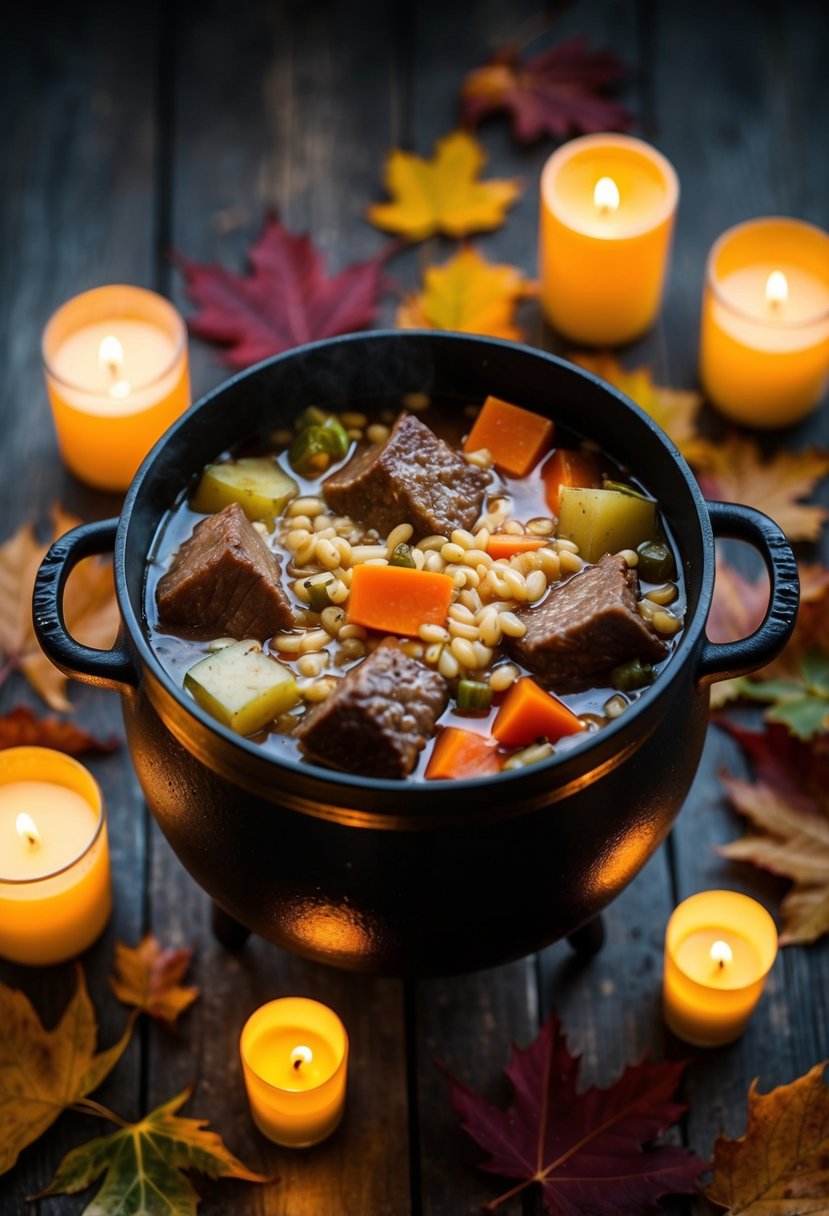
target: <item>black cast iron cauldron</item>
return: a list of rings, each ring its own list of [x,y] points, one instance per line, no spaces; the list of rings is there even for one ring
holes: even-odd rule
[[[636,874],[667,833],[697,770],[708,717],[708,684],[756,669],[779,653],[791,633],[798,603],[797,569],[792,553],[779,527],[755,510],[731,504],[705,503],[683,458],[641,409],[589,373],[550,355],[511,343],[451,334],[384,331],[316,343],[274,358],[236,377],[198,403],[162,437],[136,474],[119,519],[81,526],[54,543],[39,572],[34,600],[36,634],[48,656],[69,676],[120,692],[131,755],[151,811],[190,874],[232,918],[279,945],[339,967],[392,974],[456,972],[487,966],[531,951],[587,923]],[[681,551],[689,601],[684,634],[667,668],[634,706],[584,746],[522,771],[457,782],[406,783],[339,774],[302,762],[275,760],[204,713],[167,675],[149,645],[142,607],[146,560],[160,521],[185,485],[211,460],[243,437],[288,424],[310,402],[326,407],[386,405],[413,390],[470,400],[492,394],[518,402],[594,439],[637,474],[659,501]],[[714,645],[704,635],[714,582],[714,534],[741,538],[760,551],[771,576],[770,606],[755,634],[732,644]],[[85,556],[112,550],[123,631],[113,651],[86,649],[68,635],[62,617],[62,590],[71,569]]]

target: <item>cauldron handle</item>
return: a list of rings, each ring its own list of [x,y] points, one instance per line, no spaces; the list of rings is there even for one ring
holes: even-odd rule
[[[131,655],[125,644],[119,640],[111,650],[100,650],[81,644],[68,633],[64,617],[63,599],[66,582],[75,566],[86,557],[113,551],[118,522],[117,518],[80,525],[55,541],[45,556],[36,577],[33,598],[33,620],[36,636],[47,657],[67,676],[95,686],[125,692],[137,685],[138,677]]]
[[[765,666],[778,656],[792,635],[799,605],[799,579],[796,559],[786,536],[777,524],[762,512],[745,505],[713,501],[707,505],[715,535],[745,541],[758,551],[763,558],[770,580],[769,604],[763,621],[757,629],[747,637],[728,643],[713,643],[706,639],[701,654],[697,677],[702,685],[747,674]]]

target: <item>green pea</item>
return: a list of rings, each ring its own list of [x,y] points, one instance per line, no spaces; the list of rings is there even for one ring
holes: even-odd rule
[[[297,430],[302,430],[309,426],[320,426],[324,424],[329,415],[318,406],[308,406],[297,419],[295,425]]]
[[[408,568],[416,568],[416,564],[412,556],[411,548],[408,544],[400,542],[394,549],[389,558],[389,565],[394,566]]]
[[[328,444],[328,449],[334,459],[343,459],[349,450],[350,440],[346,431],[339,419],[329,414],[321,425]]]
[[[676,567],[673,553],[668,545],[658,540],[648,540],[640,544],[637,548],[637,553],[639,557],[638,570],[640,577],[648,581],[657,583],[672,579],[676,576]]]
[[[309,426],[300,431],[291,443],[288,453],[288,459],[293,469],[302,476],[313,477],[325,471],[331,463],[331,454],[330,441],[324,429],[319,426]]]
[[[655,677],[654,669],[651,664],[643,663],[638,657],[614,668],[611,673],[610,686],[621,692],[629,692],[646,686],[652,683]]]
[[[492,702],[492,691],[488,685],[482,682],[466,679],[461,679],[458,685],[456,701],[458,709],[463,710],[482,712],[488,711]]]

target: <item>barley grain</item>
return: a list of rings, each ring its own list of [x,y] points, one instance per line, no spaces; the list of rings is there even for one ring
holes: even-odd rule
[[[508,636],[518,638],[524,636],[526,629],[526,625],[513,613],[509,611],[500,613],[499,618],[499,622],[503,633]]]
[[[504,664],[495,668],[489,678],[489,686],[495,691],[504,691],[512,685],[519,677],[519,671],[513,664]]]

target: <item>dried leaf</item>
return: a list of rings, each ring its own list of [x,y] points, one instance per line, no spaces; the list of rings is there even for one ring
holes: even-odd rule
[[[746,637],[757,629],[764,618],[769,603],[769,582],[765,572],[755,581],[748,580],[717,553],[714,592],[706,627],[707,634],[712,642],[723,643]],[[742,677],[717,682],[711,686],[710,694],[711,707],[716,709],[741,695],[745,682]]]
[[[32,524],[23,526],[0,547],[0,648],[5,664],[5,673],[19,669],[34,689],[52,709],[65,712],[73,709],[66,696],[67,679],[45,656],[35,638],[31,617],[31,603],[36,573],[48,546],[39,543]],[[69,577],[64,596],[64,612],[68,631],[81,643],[98,648],[111,648],[117,635],[120,619],[114,592],[111,563],[91,557],[81,562]],[[53,509],[54,540],[79,522],[56,505]]]
[[[394,202],[372,205],[368,212],[368,219],[379,228],[395,233],[411,241],[419,241],[439,232],[452,237],[460,237],[497,228],[504,222],[507,208],[518,198],[520,187],[515,180],[477,180],[486,158],[483,147],[470,135],[457,130],[437,142],[434,159],[428,160],[398,149],[391,153],[386,163],[385,184]]]
[[[714,1145],[714,1177],[704,1192],[710,1201],[727,1209],[728,1216],[825,1216],[829,1209],[829,1090],[823,1079],[824,1061],[795,1081],[764,1094],[757,1092],[757,1078],[752,1083],[748,1096],[748,1125],[744,1136],[735,1141],[720,1136]]]
[[[152,934],[147,934],[136,947],[128,947],[121,943],[116,943],[115,963],[116,975],[109,980],[117,998],[125,1004],[147,1013],[172,1029],[179,1015],[197,999],[200,991],[195,987],[183,987],[179,983],[190,966],[193,951],[190,947],[176,949],[162,947]]]
[[[640,1064],[627,1068],[613,1086],[603,1090],[593,1087],[577,1094],[579,1059],[570,1054],[556,1018],[551,1016],[532,1045],[523,1050],[514,1047],[511,1065],[505,1070],[514,1090],[514,1102],[506,1111],[497,1108],[447,1074],[453,1107],[461,1118],[464,1130],[491,1156],[480,1168],[521,1182],[485,1207],[490,1212],[534,1183],[540,1184],[545,1210],[553,1216],[579,1216],[588,1211],[598,1216],[660,1213],[659,1196],[696,1191],[696,1180],[707,1165],[687,1150],[673,1145],[644,1149],[687,1109],[673,1100],[686,1063]]]
[[[11,1168],[24,1148],[40,1137],[68,1106],[96,1089],[121,1057],[131,1037],[133,1021],[131,1016],[122,1038],[108,1050],[95,1054],[97,1027],[82,970],[77,967],[77,989],[54,1030],[46,1031],[24,993],[0,984],[0,1175]]]
[[[522,334],[513,321],[519,300],[536,295],[535,285],[528,281],[519,269],[510,265],[490,263],[472,247],[461,250],[442,266],[433,266],[426,269],[424,276],[424,290],[407,298],[398,310],[397,323],[401,329],[422,328],[458,331],[520,341]]]
[[[751,739],[751,755],[757,771],[757,780],[750,782],[723,774],[721,778],[732,806],[749,821],[750,830],[743,838],[720,848],[719,852],[730,859],[749,862],[791,880],[794,886],[782,901],[783,931],[780,938],[781,944],[810,943],[829,932],[829,802],[825,783],[821,790],[814,780],[817,770],[801,762],[802,750],[784,752],[779,746],[779,736],[770,729],[762,734],[731,731],[745,745],[747,737]]]
[[[244,368],[263,359],[309,341],[330,337],[364,328],[374,320],[384,284],[383,267],[394,246],[388,246],[372,259],[350,265],[329,277],[323,258],[307,234],[288,233],[276,215],[269,215],[259,240],[249,250],[251,273],[242,276],[216,265],[203,265],[176,254],[176,262],[184,275],[187,292],[199,311],[187,321],[191,332],[204,340],[224,346],[223,360],[234,368]]]
[[[24,746],[41,746],[61,751],[72,756],[87,754],[105,754],[113,752],[121,745],[117,735],[102,740],[72,722],[62,721],[54,717],[38,718],[28,706],[20,705],[0,718],[0,750],[11,747]]]
[[[123,1126],[113,1134],[95,1139],[73,1150],[65,1156],[49,1185],[37,1198],[60,1193],[76,1193],[87,1188],[103,1175],[103,1182],[93,1201],[85,1210],[86,1216],[195,1216],[200,1198],[184,1171],[195,1170],[215,1178],[224,1177],[264,1183],[272,1179],[250,1170],[229,1151],[217,1133],[206,1130],[207,1121],[180,1117],[176,1113],[191,1095],[192,1089],[188,1088],[153,1111],[137,1123]]]
[[[765,462],[758,446],[752,439],[734,435],[716,446],[711,446],[698,479],[705,497],[713,500],[720,499],[754,506],[775,520],[791,541],[816,540],[829,513],[825,507],[802,502],[829,471],[829,453],[810,448],[801,452],[779,451]]]
[[[572,361],[598,376],[624,393],[643,409],[664,431],[690,463],[705,463],[712,445],[697,433],[697,417],[703,402],[702,394],[692,390],[678,390],[654,384],[651,370],[646,364],[630,370],[624,369],[612,353],[594,354],[578,353],[571,356]]]
[[[829,654],[829,569],[817,563],[805,564],[799,563],[798,567],[800,582],[800,601],[794,633],[781,656],[759,674],[765,677],[797,679],[801,662],[807,652],[815,648]]]
[[[500,51],[485,65],[468,74],[462,84],[461,101],[464,121],[473,124],[497,110],[508,110],[512,117],[512,131],[515,139],[524,144],[547,134],[562,140],[573,134],[629,129],[634,118],[626,108],[603,95],[605,90],[619,81],[626,73],[626,67],[611,53],[590,50],[587,37],[575,37],[556,44],[544,52],[522,62],[515,47],[507,47]]]

